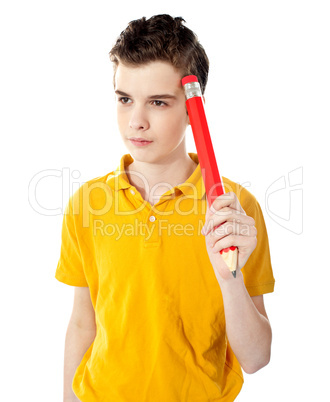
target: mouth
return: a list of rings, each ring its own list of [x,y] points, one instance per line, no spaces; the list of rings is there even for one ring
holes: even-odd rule
[[[140,146],[144,146],[152,143],[154,141],[149,141],[142,138],[129,138],[129,139],[133,145]]]

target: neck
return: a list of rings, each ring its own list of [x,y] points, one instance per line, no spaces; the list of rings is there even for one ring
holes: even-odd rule
[[[126,172],[130,182],[141,194],[143,198],[149,201],[152,205],[156,203],[162,195],[174,187],[185,182],[194,171],[197,165],[189,156],[186,152],[183,156],[175,158],[170,157],[166,160],[155,163],[145,162],[134,160],[134,162],[127,167]]]

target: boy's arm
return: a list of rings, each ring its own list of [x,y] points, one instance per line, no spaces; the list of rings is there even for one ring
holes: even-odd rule
[[[79,401],[72,389],[72,383],[74,375],[84,355],[94,340],[96,333],[95,315],[93,306],[90,297],[89,287],[76,287],[75,290],[73,311],[68,326],[65,342],[64,367],[64,379],[63,402],[75,402]]]
[[[265,309],[262,295],[253,297],[250,297],[245,286],[242,273],[238,272],[236,278],[231,278],[220,282],[223,299],[226,322],[226,330],[229,342],[232,349],[240,364],[246,373],[251,374],[257,371],[266,365],[270,361],[272,333],[270,324]]]
[[[228,340],[233,351],[244,371],[248,373],[254,373],[268,363],[270,359],[272,334],[271,327],[265,309],[262,296],[251,297],[246,289],[241,269],[246,263],[257,244],[257,232],[254,219],[246,214],[239,202],[235,194],[231,192],[216,198],[211,207],[207,209],[203,233],[205,237],[207,251],[222,293],[226,324],[226,329]],[[236,278],[234,278],[224,260],[220,254],[220,250],[236,245],[238,249],[238,257]]]

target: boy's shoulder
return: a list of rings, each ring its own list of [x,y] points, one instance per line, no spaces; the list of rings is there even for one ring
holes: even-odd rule
[[[126,173],[124,169],[124,161],[128,157],[125,154],[118,163],[117,161],[117,167],[113,170],[103,175],[92,178],[82,183],[73,195],[73,197],[78,197],[80,192],[81,193],[89,195],[93,192],[93,195],[103,192],[107,188],[117,189],[126,186],[127,178]]]
[[[98,188],[103,189],[108,186],[115,190],[126,188],[130,186],[126,172],[125,167],[128,164],[133,162],[133,159],[130,154],[124,154],[117,163],[117,167],[113,170],[101,176],[96,177],[89,180],[83,183],[81,187],[85,186],[87,188]]]
[[[115,179],[118,175],[117,169],[106,174],[89,179],[86,181],[81,183],[79,187],[72,193],[67,204],[66,209],[66,213],[71,210],[75,214],[82,214],[86,207],[91,208],[96,210],[100,208],[111,200],[113,191],[112,192],[111,187],[114,189],[118,184]]]

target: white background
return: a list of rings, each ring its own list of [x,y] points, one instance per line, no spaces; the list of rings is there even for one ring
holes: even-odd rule
[[[60,250],[62,210],[76,186],[95,177],[104,175],[117,167],[122,154],[127,153],[116,127],[111,65],[108,53],[118,35],[132,19],[164,13],[183,17],[191,29],[195,31],[208,54],[211,64],[206,97],[207,113],[220,173],[246,186],[257,197],[263,210],[269,234],[273,267],[276,280],[275,292],[264,297],[273,330],[272,360],[268,366],[254,375],[245,375],[245,384],[237,401],[323,401],[328,399],[329,349],[329,220],[328,203],[329,195],[328,138],[330,133],[329,114],[330,109],[329,8],[327,1],[185,1],[43,1],[3,1],[0,10],[1,63],[0,88],[1,116],[1,249],[1,399],[7,402],[27,400],[57,402],[62,400],[63,357],[65,332],[70,317],[74,289],[58,282],[54,277]],[[192,136],[188,131],[188,152],[195,152]],[[40,210],[32,199],[38,200]]]

